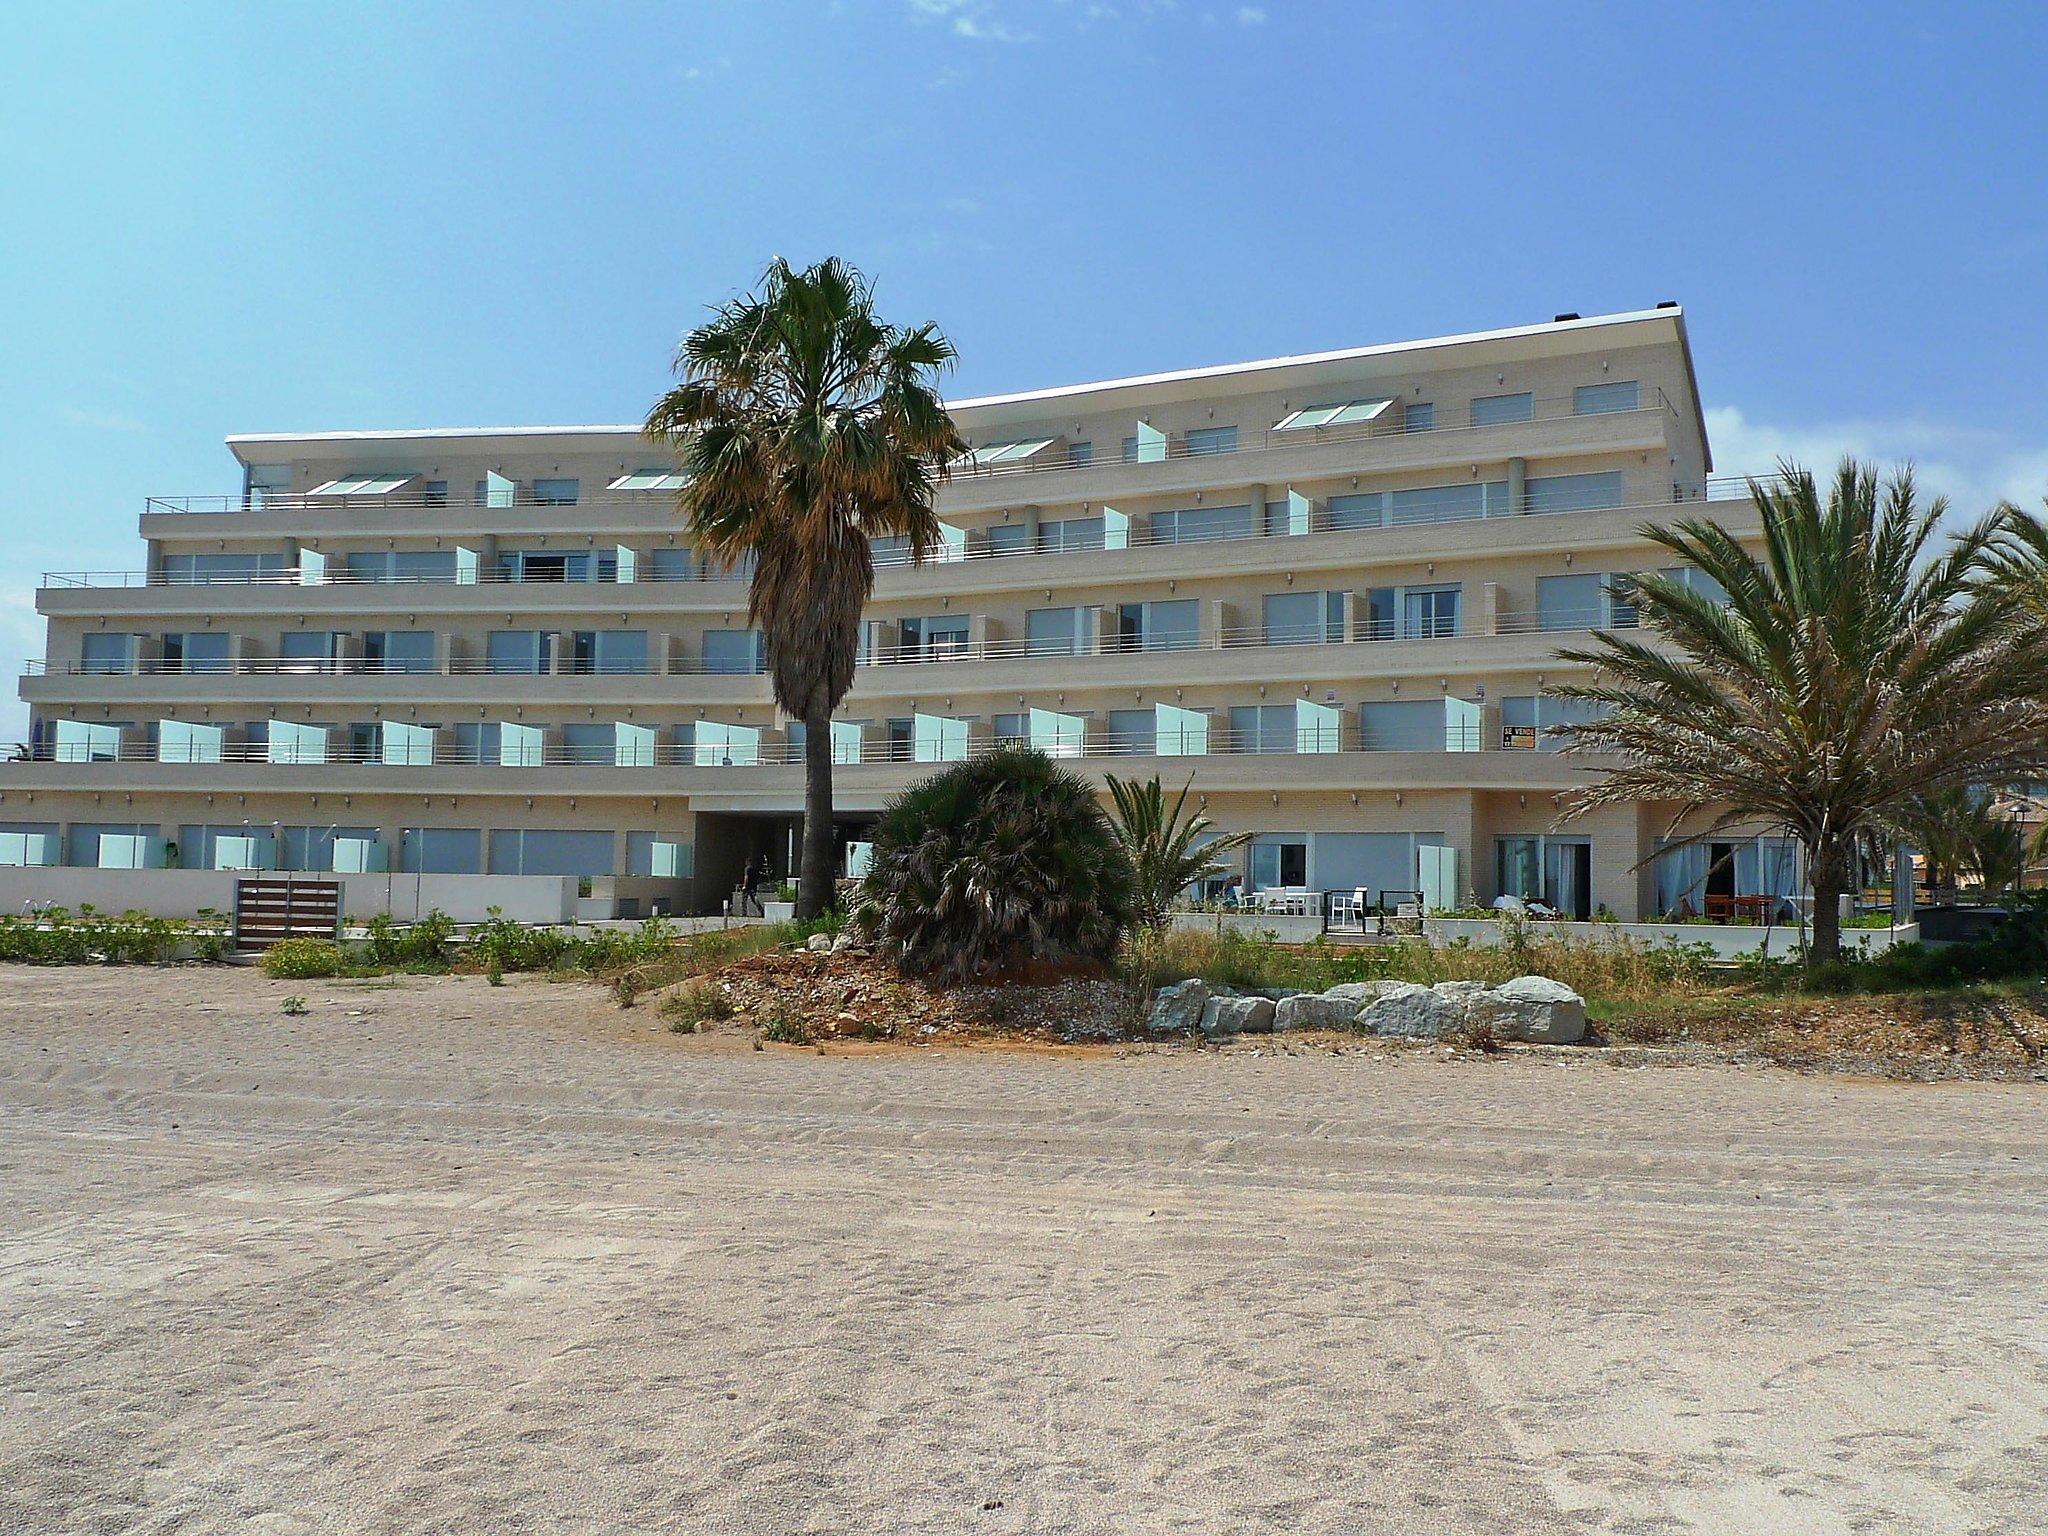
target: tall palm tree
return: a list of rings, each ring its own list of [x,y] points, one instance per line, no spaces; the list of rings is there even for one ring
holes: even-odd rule
[[[1724,590],[1725,602],[1682,579],[1645,575],[1628,581],[1644,638],[1602,632],[1588,649],[1560,653],[1597,669],[1593,681],[1557,692],[1608,708],[1604,717],[1568,730],[1569,750],[1615,752],[1622,760],[1568,806],[1568,817],[1602,805],[1648,800],[1676,803],[1671,830],[1702,811],[1710,820],[1680,843],[1702,841],[1740,823],[1786,826],[1803,846],[1814,900],[1810,961],[1819,965],[1840,957],[1838,898],[1850,888],[1858,841],[1876,834],[1908,801],[1955,786],[2038,777],[2048,757],[2048,641],[2006,586],[1989,579],[2006,534],[2002,511],[1938,541],[1946,500],[1920,501],[1908,468],[1880,481],[1875,469],[1844,460],[1824,500],[1812,474],[1787,462],[1775,486],[1748,485],[1763,518],[1764,552],[1760,562],[1718,523],[1695,519],[1639,531]]]
[[[757,292],[732,301],[683,339],[674,365],[681,382],[657,401],[645,422],[648,435],[677,449],[688,484],[677,496],[700,554],[726,562],[754,556],[748,614],[764,633],[767,670],[781,708],[805,725],[806,799],[797,917],[815,917],[829,902],[833,885],[831,715],[853,682],[861,610],[873,587],[872,536],[906,536],[915,562],[939,539],[932,495],[952,459],[965,448],[936,390],[937,376],[956,354],[934,325],[898,329],[877,318],[870,282],[835,258],[797,272],[779,257],[765,272]]]

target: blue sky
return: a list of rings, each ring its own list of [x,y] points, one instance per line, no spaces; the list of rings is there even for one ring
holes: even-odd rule
[[[2040,85],[2048,12],[2036,7],[1400,5],[1184,0],[844,0],[844,4],[190,4],[17,6],[0,13],[0,361],[0,668],[42,651],[31,593],[42,570],[140,565],[134,520],[146,495],[228,492],[237,481],[221,437],[240,430],[636,420],[662,385],[675,336],[775,256],[844,255],[873,274],[890,317],[939,322],[962,350],[955,393],[1007,389],[1683,301],[1721,469],[1764,468],[1773,455],[1910,457],[1971,510],[2002,494],[2036,504],[2048,489],[2048,103]],[[0,739],[23,728],[12,704],[0,704]]]

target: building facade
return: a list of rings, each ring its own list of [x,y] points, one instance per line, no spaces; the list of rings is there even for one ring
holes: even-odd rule
[[[1701,512],[1752,538],[1759,517],[1739,488],[1718,500],[1681,310],[1647,311],[960,401],[952,409],[970,449],[937,494],[946,540],[920,566],[883,544],[854,685],[832,730],[842,839],[857,864],[862,822],[932,765],[1015,739],[1039,744],[1086,773],[1188,780],[1218,826],[1257,833],[1239,871],[1243,888],[1421,890],[1440,907],[1539,896],[1571,914],[1653,915],[1677,888],[1651,857],[1668,809],[1647,804],[1559,825],[1559,802],[1598,762],[1557,753],[1559,647],[1634,621],[1610,579],[1665,564],[1639,525]],[[576,877],[632,910],[716,911],[748,860],[787,870],[802,802],[801,725],[777,713],[747,616],[747,572],[710,566],[691,549],[673,465],[632,426],[238,435],[239,494],[147,504],[140,571],[51,574],[39,593],[48,649],[22,680],[32,738],[0,772],[0,864]]]

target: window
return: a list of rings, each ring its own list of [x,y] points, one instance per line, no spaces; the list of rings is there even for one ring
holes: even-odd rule
[[[1430,402],[1412,402],[1405,405],[1403,427],[1406,432],[1416,432],[1434,430],[1434,404]]]
[[[1224,507],[1207,507],[1155,513],[1150,520],[1151,541],[1155,543],[1189,543],[1250,537],[1255,529],[1250,505]]]
[[[404,873],[478,874],[482,869],[482,833],[480,829],[406,828],[401,831],[399,869]]]
[[[1619,508],[1624,504],[1623,473],[1613,472],[1529,478],[1525,484],[1524,511],[1535,514]]]
[[[687,581],[691,576],[691,557],[689,549],[669,547],[655,549],[642,558],[639,580],[655,582]]]
[[[1067,450],[1068,464],[1075,466],[1087,465],[1092,462],[1092,442],[1083,441],[1070,443]]]
[[[444,506],[447,501],[447,482],[443,480],[426,481],[422,487],[422,499],[425,504],[435,506]]]
[[[587,552],[528,551],[514,550],[505,553],[501,558],[501,565],[507,579],[520,582],[537,583],[580,582],[589,580],[593,571],[592,556]]]
[[[245,472],[244,510],[251,511],[261,510],[289,493],[292,478],[291,465],[250,465]]]
[[[671,492],[682,489],[687,483],[685,476],[678,472],[657,467],[637,470],[620,476],[609,483],[605,489],[612,491],[624,491]]]
[[[1274,431],[1291,431],[1350,425],[1375,421],[1383,415],[1394,402],[1388,398],[1373,398],[1334,404],[1316,405],[1291,411],[1275,424]]]
[[[990,555],[1010,555],[1028,552],[1031,546],[1031,530],[1024,524],[993,525],[986,530],[987,549]]]
[[[580,631],[573,634],[571,650],[571,671],[578,674],[604,674],[615,675],[644,674],[647,670],[647,633],[643,631]]]
[[[1533,419],[1533,395],[1528,392],[1474,398],[1470,407],[1470,423],[1474,427],[1529,421]]]
[[[1104,549],[1105,545],[1105,519],[1098,517],[1044,521],[1039,525],[1038,548],[1040,553],[1062,553]]]
[[[1445,638],[1455,636],[1459,630],[1460,604],[1460,588],[1451,586],[1425,589],[1407,589],[1404,594],[1403,619],[1404,636],[1412,638]]]
[[[413,477],[409,474],[379,474],[375,475],[350,475],[330,480],[314,487],[307,495],[315,497],[384,496],[407,484]]]
[[[1661,569],[1659,575],[1674,582],[1689,592],[1721,605],[1727,605],[1728,596],[1724,588],[1713,578],[1694,567]]]
[[[230,584],[282,579],[285,558],[280,554],[171,554],[164,557],[162,565],[163,580],[169,585]]]
[[[703,647],[704,672],[730,675],[757,673],[765,670],[765,648],[761,632],[753,629],[715,629],[705,631]]]
[[[687,878],[693,873],[693,845],[676,837],[674,833],[632,832],[627,834],[627,874],[636,877]]]
[[[609,724],[577,723],[564,725],[561,732],[564,761],[574,764],[607,765],[613,762],[616,737],[615,728]]]
[[[885,723],[886,757],[888,761],[909,761],[913,757],[915,742],[915,722],[913,718],[904,717],[888,719]]]
[[[1308,842],[1305,836],[1269,836],[1255,839],[1250,850],[1251,881],[1255,891],[1287,886],[1302,887],[1308,884]]]
[[[542,674],[549,669],[552,635],[548,632],[525,630],[490,631],[486,641],[486,671],[492,673]]]
[[[1439,699],[1416,700],[1379,700],[1363,702],[1359,707],[1360,746],[1369,751],[1442,752],[1448,744],[1446,701]],[[1475,751],[1480,744],[1475,740],[1470,744]]]
[[[1121,439],[1120,456],[1123,462],[1135,462],[1137,458],[1138,438],[1134,435]]]
[[[1194,456],[1234,453],[1238,446],[1238,430],[1236,426],[1191,429],[1185,434],[1186,454]]]
[[[1496,838],[1497,894],[1546,904],[1568,919],[1585,920],[1590,914],[1590,844],[1587,839],[1544,836],[1519,836]]]
[[[557,506],[574,505],[579,501],[580,483],[576,478],[555,477],[551,478],[537,478],[532,483],[532,496],[535,504]]]
[[[491,765],[499,763],[501,755],[501,733],[498,725],[487,722],[456,723],[453,729],[454,748],[452,760],[459,763]]]
[[[1506,480],[1490,482],[1466,482],[1385,492],[1367,492],[1330,496],[1327,505],[1327,518],[1318,525],[1337,530],[1454,522],[1506,515],[1509,509]]]
[[[1118,647],[1127,650],[1192,649],[1198,644],[1198,600],[1189,599],[1166,602],[1120,604],[1118,608]]]
[[[905,618],[899,622],[899,656],[905,660],[938,659],[966,654],[969,646],[970,621],[966,615],[943,615],[926,617]]]
[[[230,636],[215,632],[166,633],[162,638],[162,671],[170,673],[226,673],[229,668]]]
[[[613,873],[614,835],[609,831],[512,829],[491,831],[489,838],[489,873],[504,874],[588,877],[609,876]]]
[[[135,637],[129,634],[87,633],[81,637],[81,668],[82,673],[99,675],[124,674],[133,671]]]
[[[1152,755],[1156,749],[1156,713],[1152,708],[1139,709],[1114,709],[1107,712],[1107,733],[1106,750],[1113,755]]]
[[[1376,640],[1454,637],[1459,631],[1462,589],[1454,585],[1441,587],[1371,589],[1367,595],[1367,614],[1362,638]]]
[[[1239,752],[1270,753],[1293,753],[1298,745],[1297,713],[1291,704],[1274,705],[1234,706],[1229,711],[1232,750]]]
[[[280,634],[278,648],[278,672],[290,675],[304,675],[334,670],[341,652],[342,638],[337,632],[315,631],[288,631]]]
[[[1538,609],[1539,629],[1546,631],[1584,630],[1600,627],[1604,617],[1602,601],[1603,577],[1597,573],[1541,577],[1538,583]]]
[[[1266,645],[1291,645],[1344,640],[1343,593],[1310,591],[1265,595],[1262,600],[1262,636]]]
[[[393,551],[348,552],[343,561],[347,580],[354,582],[379,583],[408,582],[452,584],[456,578],[456,557],[453,551]]]
[[[992,736],[997,743],[1021,743],[1029,740],[1028,716],[1021,713],[996,714],[992,720]]]
[[[1084,609],[1077,607],[1028,610],[1026,618],[1026,650],[1029,655],[1061,654],[1079,654],[1083,652]]]
[[[367,671],[395,674],[415,674],[430,673],[436,671],[436,634],[431,631],[398,631],[366,632],[363,653]]]
[[[1574,389],[1574,413],[1579,415],[1634,411],[1640,408],[1640,387],[1638,381],[1627,381],[1580,386]]]

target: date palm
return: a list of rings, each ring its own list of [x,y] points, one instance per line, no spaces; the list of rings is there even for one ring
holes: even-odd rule
[[[2006,537],[2002,510],[1944,538],[1937,535],[1947,502],[1920,501],[1909,469],[1881,481],[1873,468],[1844,460],[1824,498],[1812,474],[1787,463],[1777,485],[1748,487],[1762,514],[1764,549],[1760,561],[1710,519],[1643,527],[1640,532],[1725,591],[1725,603],[1672,576],[1629,580],[1642,638],[1601,632],[1590,648],[1560,653],[1597,669],[1591,682],[1556,691],[1607,708],[1606,717],[1569,729],[1567,750],[1613,752],[1622,760],[1568,806],[1569,817],[1599,806],[1649,800],[1674,805],[1671,830],[1704,813],[1708,822],[1678,842],[1699,842],[1740,824],[1784,826],[1803,845],[1814,902],[1810,962],[1823,965],[1840,957],[1838,898],[1850,888],[1857,848],[1917,799],[1955,787],[2037,777],[2048,757],[2048,643],[2007,584],[1989,579]]]
[[[871,286],[857,271],[832,258],[799,272],[779,258],[765,272],[758,292],[733,301],[682,340],[674,366],[681,382],[657,401],[645,422],[648,436],[676,448],[688,483],[677,497],[700,555],[729,563],[753,556],[748,615],[763,632],[767,672],[780,707],[805,724],[805,824],[796,915],[813,918],[828,905],[833,887],[831,715],[853,682],[861,610],[873,588],[872,537],[906,536],[915,562],[939,539],[933,492],[963,445],[936,390],[937,375],[954,360],[954,348],[930,323],[909,330],[885,324],[875,313]]]
[[[1213,824],[1204,813],[1184,816],[1192,776],[1169,806],[1158,775],[1144,782],[1106,777],[1115,807],[1110,823],[1133,864],[1137,920],[1150,928],[1164,928],[1172,902],[1191,884],[1227,869],[1223,856],[1251,842],[1252,833],[1240,832],[1209,836]]]

